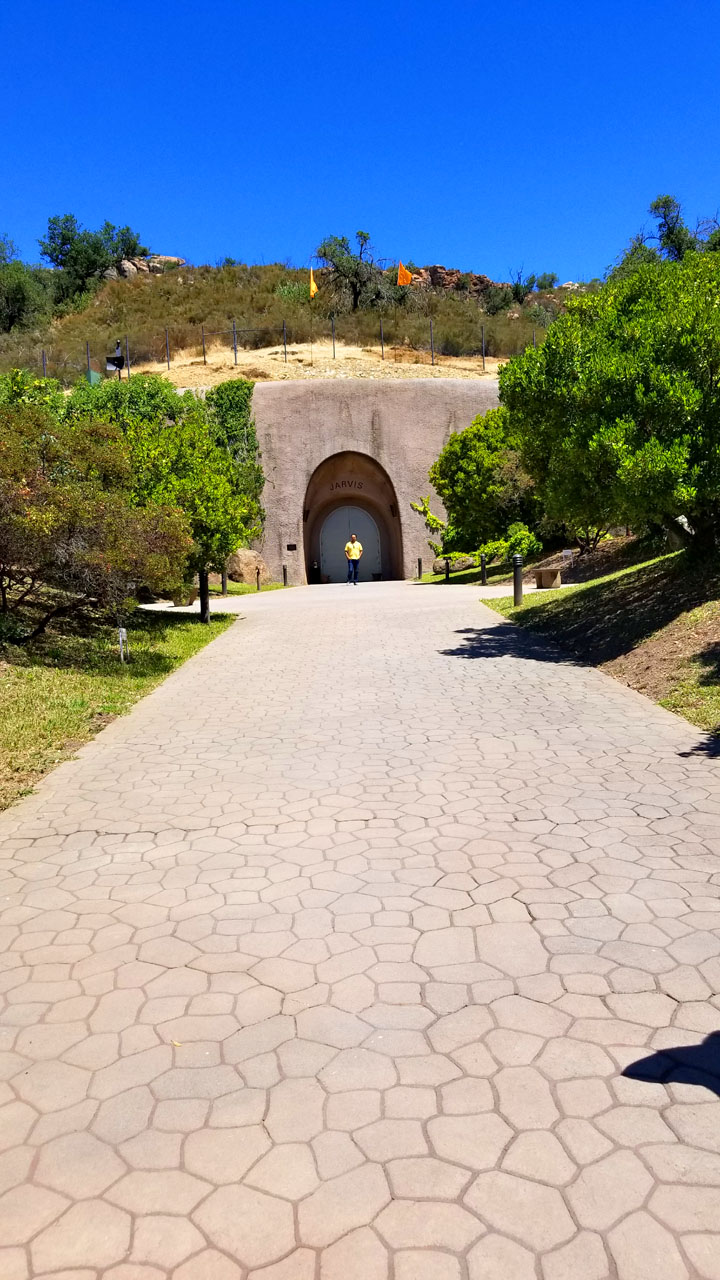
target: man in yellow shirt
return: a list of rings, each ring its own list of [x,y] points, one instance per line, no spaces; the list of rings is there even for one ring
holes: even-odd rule
[[[358,583],[359,563],[363,553],[363,549],[354,532],[345,546],[345,553],[348,564],[348,573],[347,580],[348,586],[352,581],[356,586]]]

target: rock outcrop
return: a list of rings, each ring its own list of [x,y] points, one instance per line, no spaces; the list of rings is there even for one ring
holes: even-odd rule
[[[412,282],[415,287],[430,287],[450,291],[465,292],[475,296],[480,296],[496,283],[490,278],[485,275],[466,272],[436,264],[423,267],[418,269],[412,273]]]
[[[185,259],[175,256],[154,254],[145,258],[137,257],[123,260],[116,266],[108,268],[103,274],[103,278],[107,280],[127,279],[135,277],[139,274],[145,275],[152,274],[162,274],[168,267],[179,267],[185,265]]]
[[[260,569],[260,583],[265,584],[271,581],[271,577],[263,558],[256,551],[246,548],[240,548],[227,559],[227,575],[231,581],[255,586],[257,581],[257,570]]]

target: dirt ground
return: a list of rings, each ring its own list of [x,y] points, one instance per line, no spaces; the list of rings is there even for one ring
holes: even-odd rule
[[[188,388],[213,386],[237,376],[259,381],[333,377],[375,379],[422,378],[468,378],[495,376],[500,362],[486,357],[484,375],[482,357],[436,357],[435,365],[430,364],[430,353],[386,346],[384,361],[379,348],[337,345],[334,359],[331,343],[323,341],[312,344],[288,344],[286,363],[282,345],[249,350],[238,348],[236,366],[232,349],[207,349],[207,365],[196,352],[178,351],[172,355],[170,369],[163,363],[149,362],[133,364],[133,372],[163,373],[178,387]]]
[[[690,666],[699,662],[708,672],[707,684],[713,683],[712,673],[720,657],[720,602],[714,600],[699,608],[684,614],[629,652],[602,665],[602,669],[619,680],[656,701],[666,698],[687,674]]]

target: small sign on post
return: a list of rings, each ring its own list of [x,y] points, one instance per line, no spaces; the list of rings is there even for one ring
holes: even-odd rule
[[[125,364],[125,359],[122,353],[121,342],[117,340],[114,354],[106,356],[106,372],[113,372],[117,371],[118,379],[121,380],[121,372]]]
[[[129,651],[127,639],[127,631],[125,627],[118,627],[118,632],[120,656],[121,663],[124,663],[129,657]]]

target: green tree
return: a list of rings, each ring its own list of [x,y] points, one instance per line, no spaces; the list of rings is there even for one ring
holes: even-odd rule
[[[70,301],[86,291],[92,283],[100,280],[104,271],[119,264],[124,258],[147,255],[148,249],[141,244],[139,237],[129,226],[118,227],[107,221],[96,231],[83,229],[72,214],[49,218],[47,236],[38,242],[42,257],[55,268],[55,295],[58,302]]]
[[[453,434],[430,470],[429,477],[448,513],[448,527],[443,542],[443,550],[470,551],[501,535],[514,521],[530,522],[536,515],[531,481],[521,465],[516,442],[510,430],[510,421],[506,409],[499,408],[477,417],[467,429]]]
[[[387,286],[382,270],[375,262],[371,248],[369,233],[360,230],[356,234],[357,250],[353,251],[346,236],[331,236],[323,240],[316,250],[316,254],[326,269],[325,276],[329,290],[337,304],[342,307],[349,307],[352,312],[375,305],[386,296]]]
[[[140,509],[133,503],[131,462],[127,444],[118,428],[101,420],[59,421],[44,404],[17,401],[0,406],[0,614],[31,615],[33,624],[24,634],[16,624],[14,638],[29,641],[42,633],[53,618],[90,604],[121,612],[126,599],[138,582],[157,588],[181,574],[191,542],[185,516],[173,504],[150,503]]]
[[[720,543],[720,262],[714,254],[689,252],[680,260],[650,261],[622,278],[613,278],[595,294],[570,299],[567,312],[550,328],[544,345],[515,358],[500,370],[500,396],[509,416],[510,429],[519,442],[525,467],[537,484],[550,518],[569,527],[588,549],[611,524],[665,523],[691,545],[716,549]]]
[[[0,235],[0,333],[9,332],[16,327],[26,328],[38,323],[48,315],[51,308],[51,298],[43,272],[22,262],[15,244],[7,235]]]
[[[552,290],[558,285],[559,279],[558,275],[554,272],[545,272],[537,276],[535,283],[536,288],[540,292],[547,292]]]
[[[158,377],[137,375],[126,382],[107,382],[95,388],[79,384],[68,398],[66,413],[83,418],[96,413],[120,426],[128,441],[134,474],[133,499],[140,506],[156,503],[178,506],[187,517],[193,541],[188,558],[188,571],[200,577],[201,621],[209,622],[209,572],[222,572],[229,555],[261,534],[264,515],[259,499],[264,481],[250,411],[251,383],[239,382],[237,391],[225,391],[218,386],[208,405],[190,393],[180,396],[169,383]]]
[[[679,261],[689,252],[699,247],[698,237],[689,230],[684,221],[680,204],[673,196],[666,194],[657,197],[651,204],[649,210],[656,220],[657,228],[656,236],[662,252],[670,261]]]

